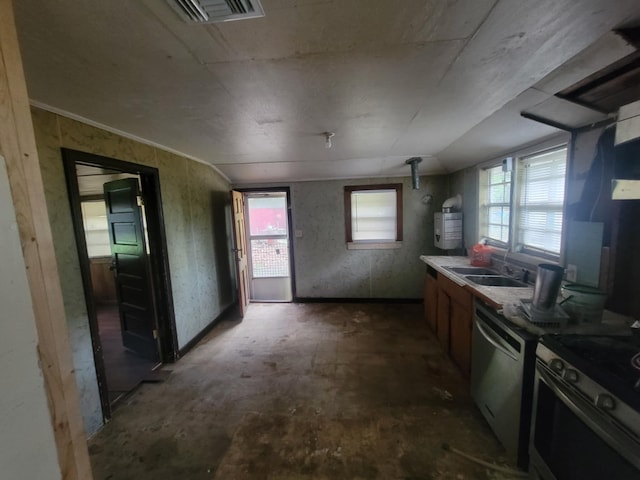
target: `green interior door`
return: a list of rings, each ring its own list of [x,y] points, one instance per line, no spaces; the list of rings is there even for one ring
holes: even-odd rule
[[[104,184],[104,190],[114,273],[119,310],[123,345],[128,349],[146,358],[153,360],[159,360],[156,316],[152,280],[146,246],[139,184],[137,178],[127,178],[110,182]]]

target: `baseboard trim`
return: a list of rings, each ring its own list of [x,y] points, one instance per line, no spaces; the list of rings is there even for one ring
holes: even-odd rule
[[[379,303],[388,304],[416,304],[423,303],[423,299],[409,298],[344,298],[312,297],[299,297],[294,300],[295,303],[374,303],[381,304]]]
[[[178,356],[177,360],[181,358],[185,355],[201,341],[230,311],[238,305],[237,301],[229,305],[201,331],[181,348],[178,351]]]

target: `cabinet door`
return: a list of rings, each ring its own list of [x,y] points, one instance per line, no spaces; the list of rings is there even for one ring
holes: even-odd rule
[[[424,310],[425,318],[430,328],[435,332],[437,331],[437,308],[438,292],[437,279],[431,275],[427,273],[425,281]]]
[[[470,377],[471,357],[472,319],[472,313],[468,306],[455,301],[451,301],[450,308],[450,353],[452,358],[466,378]]]
[[[442,288],[438,288],[437,303],[437,319],[436,334],[445,351],[449,352],[450,326],[450,322],[449,318],[450,312],[450,299],[446,292]]]

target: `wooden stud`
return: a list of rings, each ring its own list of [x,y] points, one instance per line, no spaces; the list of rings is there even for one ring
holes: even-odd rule
[[[35,140],[11,0],[0,0],[0,120],[3,126],[0,130],[0,154],[5,158],[31,294],[38,337],[38,349],[61,472],[64,479],[90,480],[92,476],[74,372],[63,301]]]

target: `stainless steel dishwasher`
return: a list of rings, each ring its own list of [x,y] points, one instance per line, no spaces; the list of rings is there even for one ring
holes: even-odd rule
[[[472,342],[471,394],[476,404],[507,452],[517,463],[520,468],[528,469],[528,449],[535,368],[535,352],[537,337],[514,325],[493,309],[476,300]]]

